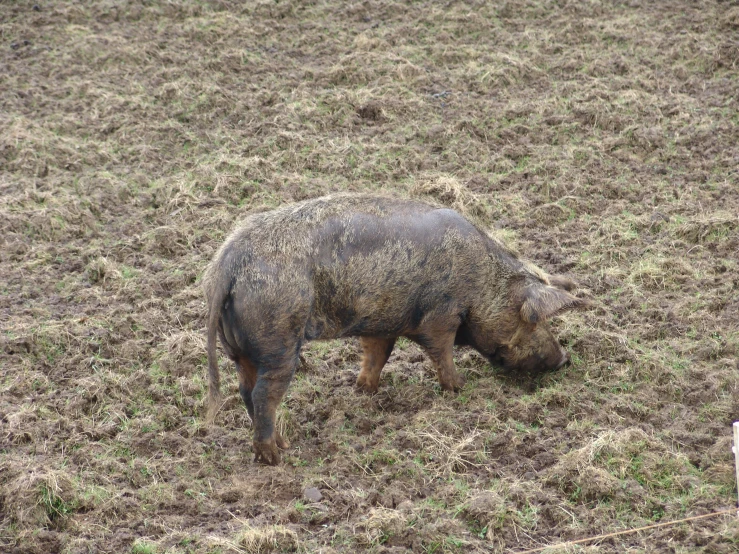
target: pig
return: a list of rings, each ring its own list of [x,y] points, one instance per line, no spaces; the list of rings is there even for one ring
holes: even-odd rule
[[[275,427],[276,410],[296,370],[302,345],[308,341],[358,336],[363,355],[356,386],[369,394],[377,391],[381,373],[399,336],[417,342],[433,363],[442,390],[457,391],[465,384],[453,362],[453,345],[470,345],[492,363],[512,371],[531,373],[556,369],[569,362],[569,356],[553,335],[546,320],[565,310],[586,307],[590,302],[571,293],[576,285],[567,278],[549,275],[516,257],[512,251],[454,210],[416,200],[375,195],[341,193],[318,198],[248,216],[224,241],[202,278],[207,302],[208,422],[212,422],[222,402],[216,346],[218,336],[227,356],[236,363],[240,393],[253,423],[255,461],[276,466],[288,444]]]

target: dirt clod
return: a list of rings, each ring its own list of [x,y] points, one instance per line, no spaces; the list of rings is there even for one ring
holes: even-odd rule
[[[318,502],[322,500],[323,496],[318,488],[312,487],[308,487],[303,492],[303,497],[310,502]]]

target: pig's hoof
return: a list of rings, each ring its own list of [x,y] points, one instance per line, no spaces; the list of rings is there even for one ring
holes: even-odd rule
[[[459,392],[464,386],[466,382],[466,378],[461,375],[457,374],[454,378],[442,383],[441,384],[442,389],[448,391],[455,392]]]
[[[371,382],[370,379],[360,373],[357,379],[356,383],[356,387],[360,390],[367,393],[372,394],[376,393],[378,389],[378,385]]]
[[[274,466],[280,464],[281,458],[276,441],[273,439],[269,441],[260,442],[254,441],[255,462],[261,463]]]
[[[454,388],[455,391],[459,391],[465,386],[466,382],[466,378],[462,375],[458,375],[457,378]]]
[[[277,434],[276,439],[275,439],[277,447],[282,450],[286,450],[290,447],[290,443],[279,434]]]

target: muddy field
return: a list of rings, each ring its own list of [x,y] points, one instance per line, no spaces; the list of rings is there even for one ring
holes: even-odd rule
[[[12,553],[399,552],[513,552],[731,508],[736,502],[730,432],[739,412],[739,11],[738,2],[474,1],[128,1],[0,3],[0,551]],[[471,350],[457,349],[455,361],[468,380],[460,394],[442,393],[427,358],[408,340],[397,344],[375,396],[354,391],[359,355],[357,340],[311,343],[279,414],[279,425],[292,444],[279,468],[253,464],[250,424],[230,362],[221,357],[227,401],[213,426],[205,426],[205,307],[200,280],[205,266],[231,227],[245,214],[335,191],[377,191],[436,200],[474,217],[540,267],[575,278],[599,307],[558,317],[553,324],[573,364],[533,384],[502,373]],[[721,515],[570,548],[567,552],[737,552],[739,521]]]

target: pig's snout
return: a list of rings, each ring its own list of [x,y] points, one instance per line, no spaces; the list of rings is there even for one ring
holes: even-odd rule
[[[561,360],[555,369],[556,370],[560,369],[571,361],[571,359],[570,355],[565,349],[561,348],[561,352],[562,358]]]

